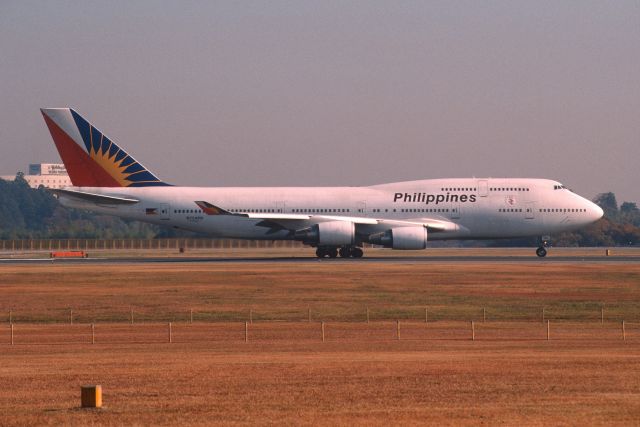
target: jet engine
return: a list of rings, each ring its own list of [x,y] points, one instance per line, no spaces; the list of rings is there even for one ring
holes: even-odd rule
[[[314,244],[318,246],[340,246],[353,245],[355,242],[355,223],[347,221],[330,221],[316,224],[309,228],[295,231],[295,240],[301,240],[307,244]]]
[[[409,226],[405,227],[394,228],[381,233],[374,234],[369,236],[369,242],[372,243],[399,250],[418,250],[425,249],[427,244],[427,231],[426,227],[420,226]]]

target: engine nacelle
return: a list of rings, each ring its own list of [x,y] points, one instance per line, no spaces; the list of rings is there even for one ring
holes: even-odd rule
[[[306,229],[295,231],[295,238],[309,244],[315,244],[319,246],[343,246],[355,244],[355,223],[346,221],[332,221],[328,222],[323,222]]]
[[[426,227],[420,226],[409,226],[396,228],[380,233],[369,236],[369,242],[398,250],[421,250],[426,248],[427,244],[427,231]]]

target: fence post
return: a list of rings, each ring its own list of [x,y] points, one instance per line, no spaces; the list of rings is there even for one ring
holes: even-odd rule
[[[194,323],[193,322],[193,309],[190,309],[190,324]]]
[[[626,341],[626,335],[625,326],[625,322],[623,319],[622,324],[622,333],[623,341]]]
[[[95,344],[95,326],[92,322],[91,327],[91,344]]]
[[[12,347],[14,344],[14,327],[13,322],[10,326],[11,343]]]
[[[475,341],[475,326],[474,321],[471,321],[471,327],[472,337],[472,341]]]
[[[131,306],[130,311],[130,324],[133,324],[134,323],[133,310]]]
[[[248,328],[249,322],[246,322],[245,320],[245,342],[248,342]]]
[[[12,321],[12,310],[9,310],[9,322],[10,324],[14,323]]]
[[[74,310],[70,309],[70,324],[73,325],[73,311]]]
[[[425,307],[425,323],[428,323],[428,308]]]
[[[550,322],[551,321],[547,320],[547,341],[550,340]]]
[[[396,339],[399,340],[400,340],[400,320],[397,320],[396,323]]]
[[[322,341],[324,344],[325,340],[325,323],[323,320],[321,323],[321,329]]]
[[[601,309],[601,324],[605,323],[604,322],[604,306],[602,306]]]
[[[172,343],[172,324],[170,321],[168,324],[168,342],[171,343]]]
[[[483,307],[483,323],[486,322],[486,308]]]

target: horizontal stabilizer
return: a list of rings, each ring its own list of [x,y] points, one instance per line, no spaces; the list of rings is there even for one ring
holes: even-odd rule
[[[59,196],[63,196],[103,205],[126,205],[138,203],[139,200],[130,198],[111,196],[66,189],[50,189],[49,191]]]

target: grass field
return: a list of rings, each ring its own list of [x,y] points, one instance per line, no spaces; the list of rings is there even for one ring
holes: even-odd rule
[[[479,320],[484,307],[489,320],[539,320],[544,307],[546,318],[553,320],[599,320],[604,305],[607,320],[640,321],[640,264],[566,264],[460,263],[424,264],[407,262],[402,264],[317,262],[313,263],[236,264],[198,263],[191,264],[69,265],[60,264],[0,266],[0,293],[5,321],[11,309],[14,322],[66,322],[72,308],[76,322],[127,322],[133,309],[136,321],[187,321],[192,309],[196,320],[221,321],[245,321],[251,309],[255,320],[305,320],[310,308],[313,320],[365,321],[367,306],[373,320],[422,319],[427,306],[433,320]]]
[[[10,265],[0,266],[0,308],[5,312],[5,325],[0,327],[0,425],[202,425],[214,423],[237,424],[499,424],[514,425],[636,424],[640,416],[640,270],[638,263],[603,264],[577,263],[396,263],[319,263],[236,264]],[[80,385],[94,383],[103,385],[105,409],[97,411],[78,410]],[[485,307],[488,324],[478,324],[476,341],[470,341],[469,320],[481,321]],[[16,346],[8,345],[8,310],[16,324]],[[253,314],[249,343],[244,343],[244,324],[250,309]],[[540,312],[552,321],[552,339],[547,342]],[[328,321],[326,342],[320,341],[319,320]],[[97,343],[91,346],[88,323],[96,322]],[[174,321],[174,343],[166,342],[166,325]],[[628,321],[628,338],[622,342],[619,322]],[[396,340],[394,320],[402,320],[402,339]],[[70,308],[74,311],[74,326],[67,325]],[[429,311],[430,325],[423,324],[425,306]],[[133,308],[136,326],[127,326]],[[599,325],[602,306],[605,310],[605,325]],[[312,323],[301,322],[311,309]],[[190,310],[194,311],[195,324],[188,324]],[[372,324],[365,323],[368,306]]]

